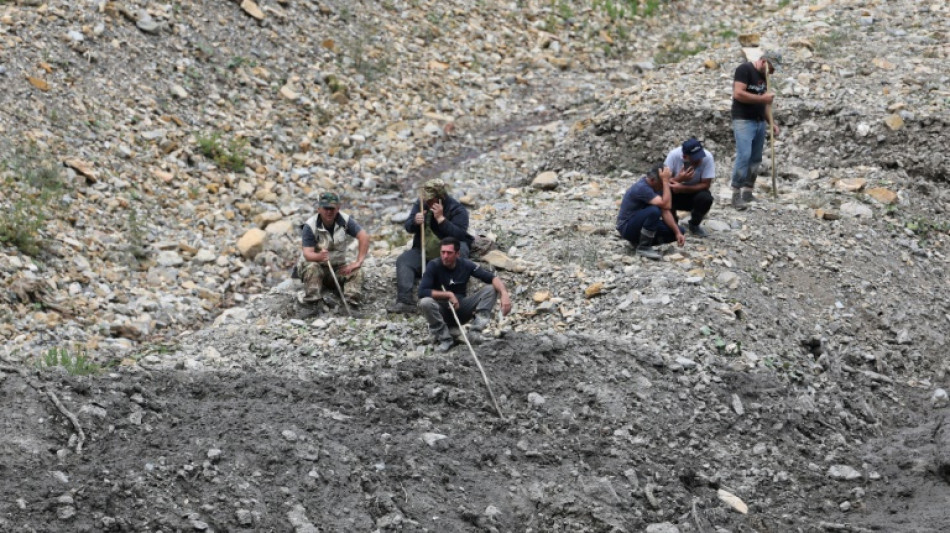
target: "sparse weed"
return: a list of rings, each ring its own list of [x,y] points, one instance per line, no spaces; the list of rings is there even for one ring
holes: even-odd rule
[[[814,51],[819,55],[824,56],[828,56],[833,52],[840,49],[841,45],[853,39],[849,28],[843,26],[826,34],[818,36],[813,44]]]
[[[11,171],[3,181],[4,197],[9,199],[10,205],[0,208],[0,243],[14,246],[27,255],[35,256],[40,253],[42,247],[40,232],[54,212],[53,200],[63,186],[59,169],[55,163],[38,154],[34,146],[25,154],[18,153],[13,160],[4,165]]]
[[[676,63],[686,58],[697,54],[706,49],[706,45],[692,41],[692,35],[686,32],[682,32],[674,37],[668,38],[661,45],[661,50],[655,55],[655,61],[659,64],[665,64]]]
[[[199,152],[206,157],[213,160],[219,168],[236,172],[241,172],[245,169],[247,140],[243,138],[232,138],[225,144],[222,140],[222,136],[220,132],[214,132],[209,135],[196,135],[196,141]]]
[[[253,68],[257,65],[256,61],[242,56],[235,56],[229,61],[227,65],[227,69],[231,70],[235,70],[242,67],[249,67]]]
[[[128,238],[128,242],[127,249],[136,260],[144,260],[148,255],[145,242],[146,233],[142,222],[138,215],[137,209],[133,208],[129,210],[126,226],[126,231]]]
[[[84,349],[78,349],[75,355],[72,355],[67,348],[62,347],[60,348],[52,348],[36,360],[36,366],[41,369],[46,368],[62,367],[71,375],[91,375],[100,373],[103,368],[99,364],[94,362],[86,353]]]

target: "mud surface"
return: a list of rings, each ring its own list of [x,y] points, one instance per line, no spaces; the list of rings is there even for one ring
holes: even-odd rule
[[[946,467],[935,454],[946,453],[946,437],[935,443],[934,430],[945,423],[926,414],[907,420],[909,410],[888,393],[868,407],[859,393],[879,385],[861,372],[848,375],[843,403],[809,401],[802,390],[769,373],[747,373],[712,364],[705,379],[686,389],[684,372],[641,347],[574,336],[548,337],[513,336],[493,341],[480,350],[507,419],[501,421],[492,409],[474,364],[463,350],[443,359],[414,359],[317,380],[287,378],[252,372],[236,374],[160,372],[120,373],[94,378],[44,376],[44,382],[75,410],[88,438],[80,455],[68,450],[70,424],[19,374],[4,374],[0,386],[6,404],[0,461],[3,478],[23,481],[4,484],[0,498],[0,526],[7,531],[189,531],[193,530],[328,531],[641,531],[653,523],[678,522],[680,531],[822,531],[860,531],[852,522],[879,531],[942,531],[946,525]],[[824,463],[843,445],[867,450],[860,480],[829,480]],[[746,495],[750,515],[742,515],[723,506],[716,497],[719,488]],[[843,494],[856,503],[856,513],[846,516],[837,507]],[[837,425],[841,408],[859,413],[847,425]],[[908,424],[916,429],[889,434],[889,428]],[[920,397],[919,391],[899,389],[894,393]]]

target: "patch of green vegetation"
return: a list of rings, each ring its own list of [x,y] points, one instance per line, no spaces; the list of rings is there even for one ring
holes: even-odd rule
[[[655,59],[656,63],[661,64],[667,64],[676,63],[686,58],[697,54],[706,49],[705,45],[692,40],[692,35],[686,32],[681,32],[673,37],[668,37],[660,46],[661,50],[656,54]]]
[[[13,160],[4,163],[3,196],[7,201],[0,203],[0,243],[14,246],[26,255],[37,256],[42,248],[40,233],[48,221],[55,213],[56,205],[54,200],[63,187],[59,166],[46,156],[40,154],[33,145],[27,152],[15,154]]]
[[[145,238],[146,234],[143,222],[139,217],[137,209],[133,207],[129,211],[126,226],[126,233],[128,240],[127,249],[135,259],[140,261],[146,259],[148,254],[145,242]]]
[[[353,68],[369,82],[375,81],[383,77],[389,72],[390,64],[388,53],[385,48],[371,46],[370,39],[380,33],[372,28],[361,26],[357,32],[341,40],[343,53],[337,57],[342,62],[343,58],[348,58]]]
[[[231,138],[224,143],[221,132],[213,132],[208,135],[196,135],[196,141],[199,152],[207,158],[212,159],[219,168],[236,172],[241,172],[245,169],[247,153],[247,139],[241,138]]]
[[[568,20],[574,16],[574,12],[570,5],[567,1],[563,0],[558,0],[556,6],[557,13],[560,18],[564,20]]]
[[[641,2],[640,0],[593,0],[592,5],[593,9],[603,12],[613,22],[625,19],[632,19],[637,16],[646,17],[650,17],[656,15],[661,5],[661,0],[646,0]]]
[[[813,48],[815,53],[826,57],[831,55],[843,45],[853,39],[851,28],[842,26],[826,34],[820,35],[814,39]]]
[[[60,348],[52,348],[43,355],[37,359],[36,364],[37,368],[44,369],[59,367],[63,368],[71,375],[93,375],[102,372],[102,366],[96,363],[89,357],[83,349],[78,349],[75,354],[71,354],[67,348]]]
[[[735,39],[738,35],[738,33],[731,29],[726,29],[719,32],[719,36],[725,40]]]
[[[225,67],[230,70],[235,70],[242,67],[249,67],[253,68],[257,65],[256,61],[242,56],[234,56]]]

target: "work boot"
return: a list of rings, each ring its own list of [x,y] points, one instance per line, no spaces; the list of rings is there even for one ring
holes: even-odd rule
[[[689,233],[695,236],[701,238],[705,238],[709,236],[708,232],[707,232],[698,224],[694,224],[690,222],[688,226]]]
[[[398,301],[390,305],[386,310],[391,313],[404,314],[413,314],[418,311],[416,305],[409,303]]]
[[[436,351],[443,353],[448,352],[455,344],[455,340],[451,337],[450,337],[436,341]]]
[[[477,331],[481,331],[485,329],[489,324],[491,318],[489,313],[485,311],[480,311],[476,313],[476,314],[470,326],[470,330]]]
[[[757,201],[757,198],[754,196],[752,188],[743,188],[741,192],[741,200],[747,203]]]
[[[486,339],[485,335],[479,330],[470,330],[467,335],[469,342],[473,345],[479,345],[484,343]]]
[[[744,210],[748,208],[748,204],[743,200],[742,196],[742,192],[738,189],[733,189],[732,195],[731,206],[737,210]]]
[[[662,256],[652,245],[655,237],[655,231],[641,230],[640,238],[636,250],[636,254],[642,257],[654,260],[660,260]]]

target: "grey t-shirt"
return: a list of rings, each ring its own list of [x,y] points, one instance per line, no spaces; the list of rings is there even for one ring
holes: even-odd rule
[[[710,180],[715,178],[715,165],[713,156],[709,151],[704,149],[705,156],[700,161],[695,171],[692,179],[687,182],[682,182],[683,185],[692,185],[699,184],[701,180]],[[684,168],[685,163],[683,159],[682,147],[680,146],[670,151],[665,161],[665,165],[669,167],[674,177]]]

